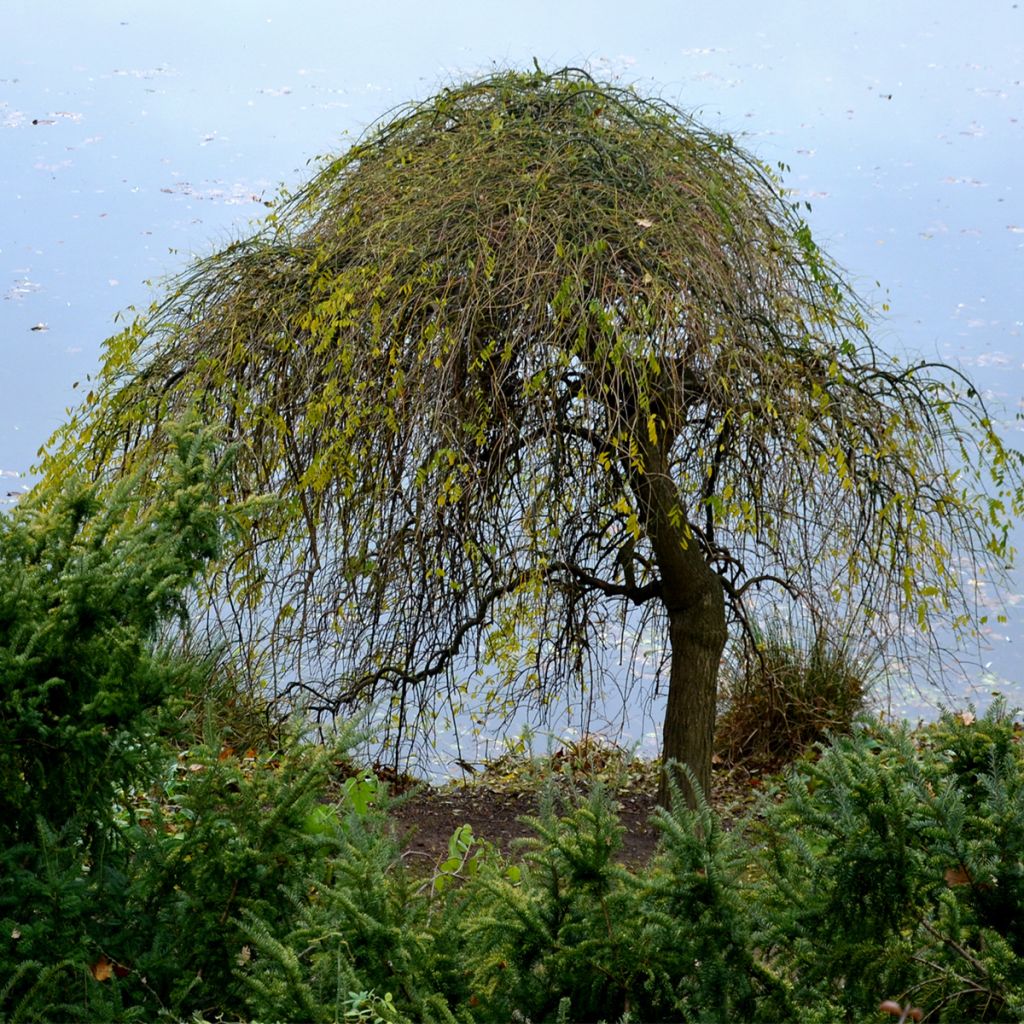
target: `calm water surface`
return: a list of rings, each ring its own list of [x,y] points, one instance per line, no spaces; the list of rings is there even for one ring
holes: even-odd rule
[[[345,146],[375,118],[409,98],[425,97],[450,80],[499,66],[583,65],[664,96],[719,129],[739,135],[767,162],[788,164],[787,183],[812,204],[811,228],[871,302],[890,304],[878,334],[887,348],[955,362],[973,375],[993,403],[1013,444],[1024,447],[1015,417],[1024,399],[1024,6],[1012,0],[839,4],[761,3],[647,3],[387,4],[248,2],[16,2],[3,5],[0,51],[0,493],[20,491],[38,448],[74,400],[72,385],[94,371],[118,311],[153,297],[149,284],[245,231],[281,183],[300,182],[310,158]],[[1019,613],[1021,573],[1007,594],[1009,621],[951,685],[958,694],[978,698],[998,683],[1024,701],[1024,620]]]

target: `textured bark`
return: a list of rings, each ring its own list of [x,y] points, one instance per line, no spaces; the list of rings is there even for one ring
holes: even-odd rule
[[[722,584],[706,565],[707,588],[699,602],[689,608],[671,611],[669,628],[671,653],[669,685],[663,730],[662,756],[665,766],[659,787],[658,802],[663,806],[669,805],[668,768],[670,760],[689,767],[705,796],[710,792],[712,749],[717,699],[717,681],[720,662],[726,639],[725,605]],[[686,775],[676,770],[672,775],[692,807],[696,799]]]
[[[707,563],[697,541],[679,515],[684,504],[668,469],[666,450],[640,440],[636,444],[642,455],[641,469],[631,468],[630,478],[646,533],[650,540],[659,571],[662,597],[668,615],[671,653],[669,686],[663,734],[662,755],[666,767],[672,760],[690,768],[705,796],[709,793],[719,665],[727,638],[724,590],[720,577]],[[691,806],[695,796],[684,774],[676,772],[676,779]],[[659,803],[667,807],[670,796],[665,771],[659,787]]]

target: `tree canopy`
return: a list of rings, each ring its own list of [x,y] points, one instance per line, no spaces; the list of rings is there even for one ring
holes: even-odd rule
[[[454,87],[395,112],[279,204],[257,232],[190,266],[159,303],[107,343],[102,373],[46,459],[52,473],[78,461],[97,473],[122,473],[167,445],[164,426],[189,408],[226,425],[225,442],[237,444],[230,496],[274,495],[211,589],[250,649],[265,649],[318,710],[391,699],[399,732],[470,684],[497,701],[538,702],[585,682],[615,614],[629,607],[665,636],[668,699],[663,750],[708,782],[718,666],[730,629],[741,630],[757,602],[788,601],[822,624],[856,616],[879,635],[927,629],[940,617],[969,630],[977,612],[960,561],[1004,563],[1016,471],[977,394],[946,367],[899,362],[875,347],[864,306],[816,242],[800,210],[773,173],[728,136],[708,130],[676,107],[570,69],[550,74],[504,72]]]

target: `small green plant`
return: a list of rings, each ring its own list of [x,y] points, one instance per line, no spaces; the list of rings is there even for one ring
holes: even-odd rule
[[[460,877],[474,877],[487,853],[487,847],[476,840],[472,828],[469,824],[464,824],[454,831],[448,842],[449,856],[437,866],[432,885],[434,893],[440,893]]]
[[[400,1019],[391,992],[387,992],[381,997],[372,992],[352,992],[341,1002],[342,1020],[354,1024],[382,1024]]]
[[[716,726],[716,746],[720,756],[730,763],[744,762],[774,769],[788,763],[827,735],[849,732],[856,715],[863,710],[871,673],[870,663],[860,656],[850,643],[837,643],[820,631],[805,643],[775,620],[759,630],[742,646],[736,662],[724,669],[721,694],[723,707]]]
[[[387,794],[387,785],[379,780],[372,772],[365,772],[359,775],[345,779],[342,788],[342,801],[344,806],[359,816],[365,816],[376,806],[383,804],[386,800]]]
[[[343,782],[338,800],[334,803],[319,803],[311,809],[302,821],[302,831],[308,835],[331,835],[346,828],[346,818],[351,814],[361,819],[387,804],[387,785],[379,780],[372,772],[367,772],[348,778]]]
[[[521,879],[521,869],[515,864],[503,865],[499,853],[489,841],[475,836],[471,825],[464,824],[455,829],[448,842],[448,856],[437,865],[431,884],[433,893],[437,896],[459,881],[470,881],[478,877],[485,866],[499,865],[504,878],[515,884]]]

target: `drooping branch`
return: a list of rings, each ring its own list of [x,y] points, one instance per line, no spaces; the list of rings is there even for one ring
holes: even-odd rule
[[[594,639],[601,600],[679,619],[721,585],[740,616],[758,586],[770,584],[822,622],[860,614],[864,629],[890,630],[897,642],[943,615],[968,631],[976,607],[958,566],[1008,556],[1007,524],[1018,509],[1019,462],[1002,444],[977,393],[949,367],[896,364],[873,344],[867,312],[813,238],[785,191],[757,159],[669,105],[567,69],[554,75],[499,73],[399,111],[281,202],[261,231],[190,267],[160,304],[107,344],[104,367],[89,398],[51,447],[44,471],[117,475],[167,460],[168,425],[190,408],[227,428],[224,443],[236,453],[224,500],[261,500],[207,592],[213,609],[229,608],[241,647],[258,648],[295,693],[326,679],[325,707],[390,689],[435,699],[461,668],[491,657],[503,673],[497,701],[523,699],[523,686],[585,684],[579,654]]]
[[[629,600],[633,605],[638,606],[662,597],[662,588],[661,581],[656,579],[642,586],[637,586],[633,583],[617,584],[600,579],[572,562],[557,563],[554,567],[567,570],[571,575],[572,579],[586,587],[598,591],[606,597],[620,597]]]

